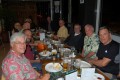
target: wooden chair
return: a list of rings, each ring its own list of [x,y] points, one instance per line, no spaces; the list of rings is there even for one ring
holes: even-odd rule
[[[2,73],[1,80],[6,80],[3,74]]]

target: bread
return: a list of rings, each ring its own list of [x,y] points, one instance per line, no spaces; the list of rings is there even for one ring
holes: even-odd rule
[[[60,68],[61,67],[59,63],[54,63],[53,65],[54,69],[59,70]]]

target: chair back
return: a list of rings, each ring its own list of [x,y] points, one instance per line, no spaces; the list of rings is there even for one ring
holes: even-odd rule
[[[113,62],[118,63],[120,64],[120,42],[119,44],[119,52],[117,56],[115,57],[115,61]]]
[[[2,73],[1,80],[6,80],[4,75]]]

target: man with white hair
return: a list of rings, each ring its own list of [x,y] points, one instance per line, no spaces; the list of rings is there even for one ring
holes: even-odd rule
[[[98,36],[94,33],[94,29],[92,25],[88,24],[86,25],[85,26],[85,31],[86,35],[84,39],[84,45],[82,53],[82,56],[86,59],[93,58],[91,59],[96,58],[96,54],[99,46],[99,40]]]
[[[5,58],[2,63],[2,70],[4,77],[5,75],[6,80],[49,80],[49,76],[50,78],[49,74],[45,74],[42,78],[40,78],[40,74],[32,68],[32,67],[29,61],[24,55],[23,53],[25,52],[26,48],[26,36],[22,33],[15,33],[11,36],[10,40],[10,44],[11,48],[9,52],[8,53],[8,54]]]

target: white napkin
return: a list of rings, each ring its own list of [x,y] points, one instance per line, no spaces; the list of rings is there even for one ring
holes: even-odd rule
[[[95,68],[82,68],[81,76],[81,80],[94,80]]]
[[[45,33],[40,33],[40,39],[42,42],[45,38]]]
[[[77,72],[76,72],[69,74],[65,76],[65,80],[77,80]]]

